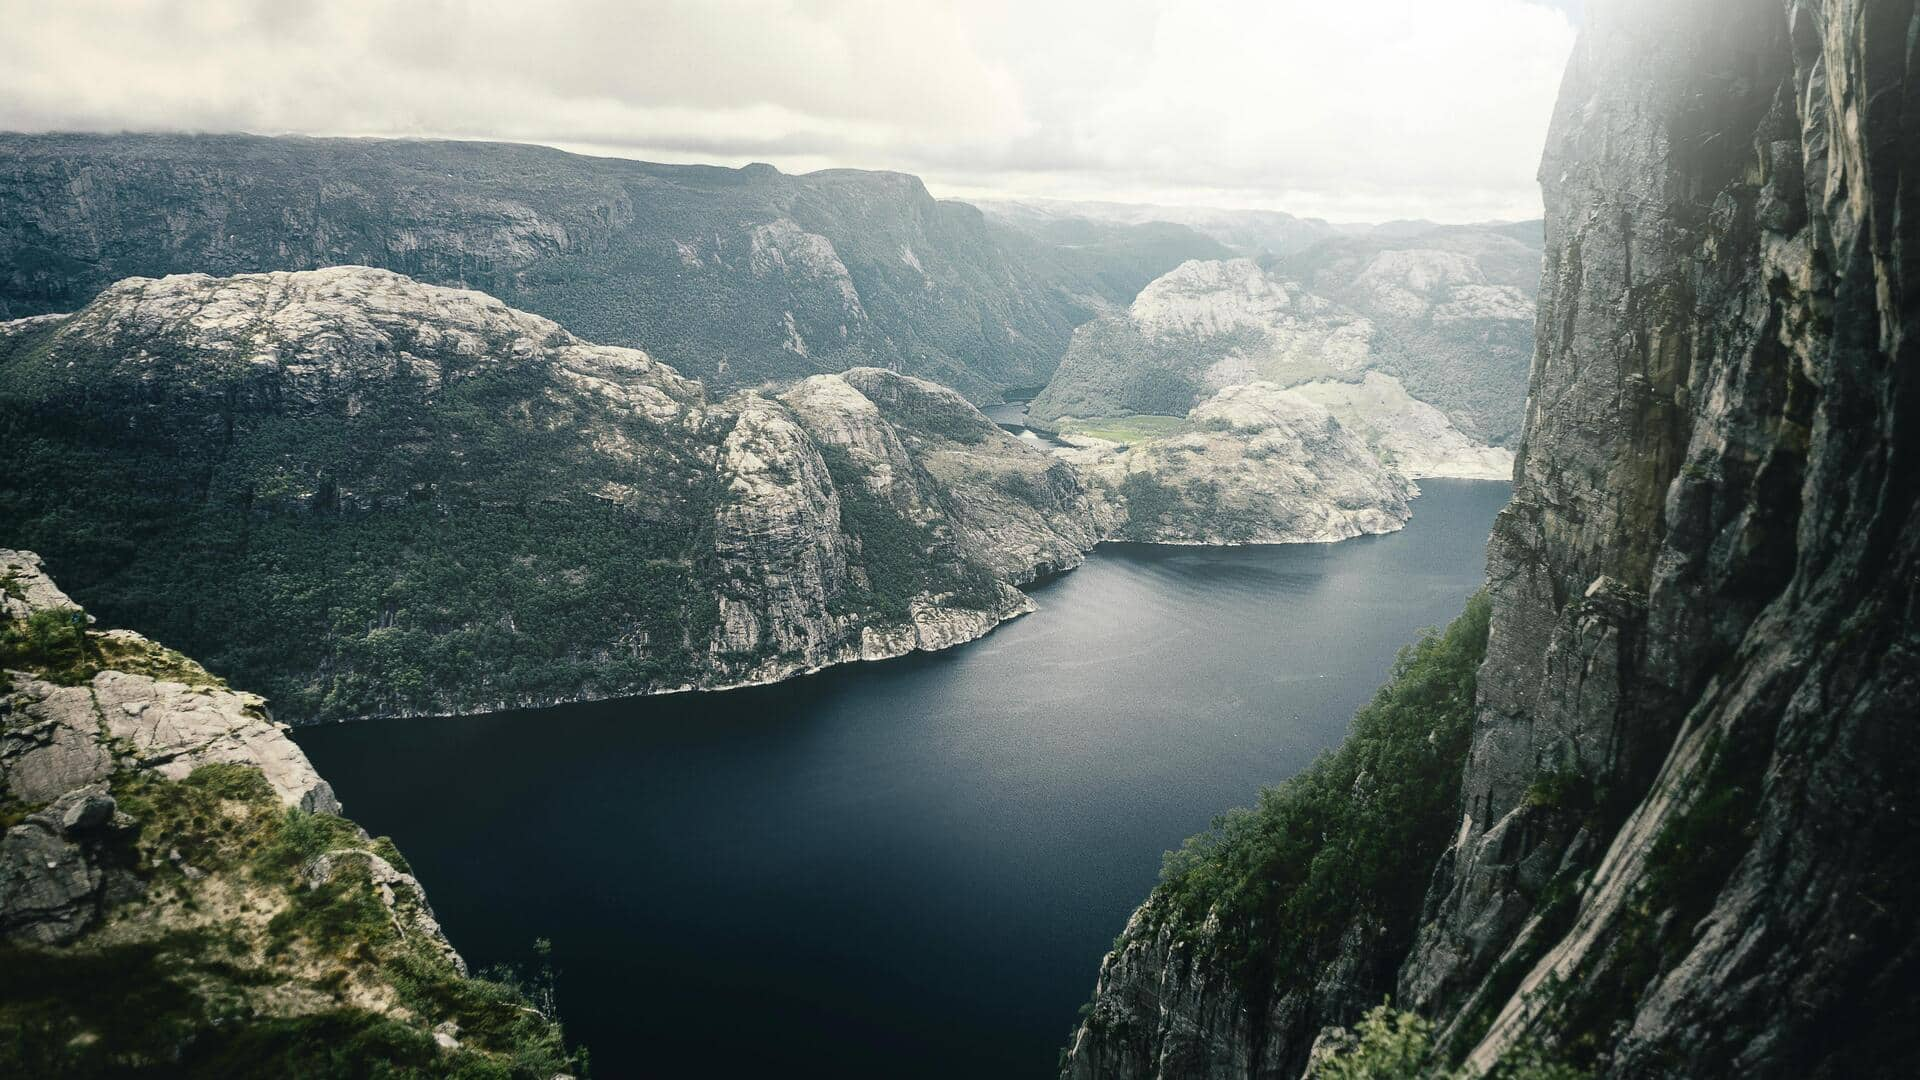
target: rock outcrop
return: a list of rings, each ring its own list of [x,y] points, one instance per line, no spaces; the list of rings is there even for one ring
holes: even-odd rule
[[[10,1075],[102,1075],[166,1063],[186,1073],[226,1071],[223,1056],[242,1046],[249,1072],[266,1065],[302,1072],[345,1050],[360,1069],[383,1063],[403,1076],[478,1070],[543,1080],[571,1065],[556,1024],[509,987],[475,981],[436,921],[424,891],[387,839],[372,839],[341,814],[332,791],[256,695],[234,691],[192,661],[127,630],[96,631],[30,552],[0,549],[0,955],[7,966],[0,1067]]]
[[[1290,388],[1295,393],[1325,407],[1348,428],[1357,432],[1382,460],[1413,479],[1440,478],[1507,480],[1512,476],[1515,458],[1512,450],[1475,443],[1456,428],[1439,409],[1408,394],[1399,379],[1371,370],[1358,382],[1321,380]]]
[[[1455,251],[1389,248],[1354,272],[1363,280],[1344,293],[1380,313],[1378,320],[1249,260],[1189,261],[1145,286],[1126,312],[1099,318],[1081,327],[1053,379],[1028,408],[1029,423],[1063,435],[1077,435],[1109,418],[1139,415],[1181,416],[1227,389],[1259,381],[1302,390],[1360,433],[1384,461],[1414,476],[1505,479],[1512,473],[1512,453],[1461,430],[1508,430],[1523,410],[1512,361],[1476,327],[1489,321],[1532,324],[1532,294],[1512,284],[1493,285],[1476,260]],[[1475,391],[1464,395],[1442,394],[1452,413],[1414,396],[1391,371],[1403,371],[1429,385],[1441,375]],[[1443,363],[1424,350],[1417,366],[1394,360],[1408,350],[1402,338],[1457,331],[1461,334]],[[1497,235],[1489,241],[1521,248],[1518,242]],[[1482,400],[1481,390],[1501,401]]]
[[[1193,411],[1189,433],[1139,446],[1061,455],[1002,430],[953,389],[880,368],[857,368],[721,398],[638,350],[592,344],[483,293],[435,287],[371,267],[336,267],[297,273],[125,280],[70,317],[31,320],[0,340],[0,452],[19,466],[0,478],[0,507],[20,540],[42,550],[91,608],[187,646],[216,670],[269,692],[296,721],[455,712],[767,682],[837,664],[959,645],[1034,607],[1017,587],[1076,565],[1106,537],[1192,543],[1329,541],[1401,527],[1414,488],[1323,408],[1264,384],[1234,387]]]
[[[1612,0],[1589,5],[1543,160],[1548,253],[1516,492],[1489,546],[1491,624],[1449,844],[1433,866],[1424,909],[1392,928],[1410,943],[1358,989],[1361,1002],[1387,993],[1435,1023],[1433,1074],[1463,1063],[1476,1076],[1518,1057],[1556,1059],[1605,1077],[1906,1076],[1920,1053],[1912,1021],[1920,978],[1920,906],[1902,880],[1918,853],[1920,761],[1911,707],[1920,683],[1919,573],[1920,295],[1916,295],[1920,10],[1905,0]],[[1295,1076],[1313,1034],[1243,1022],[1251,999],[1236,986],[1165,1001],[1145,1029],[1082,1024],[1067,1062],[1069,1076]],[[1126,970],[1163,971],[1180,957],[1144,941],[1111,956],[1092,1014],[1162,986],[1113,983]],[[1272,997],[1310,987],[1366,953],[1344,948],[1276,976]]]
[[[1029,417],[1044,426],[1066,417],[1105,417],[1138,413],[1182,415],[1205,398],[1229,386],[1260,380],[1288,385],[1330,375],[1357,375],[1369,363],[1375,328],[1366,318],[1266,271],[1250,260],[1190,261],[1147,284],[1126,311],[1096,319],[1077,330],[1055,376],[1029,406]]]
[[[1369,367],[1398,378],[1410,394],[1441,409],[1454,424],[1476,441],[1511,447],[1522,424],[1541,270],[1541,234],[1538,222],[1503,225],[1428,227],[1403,231],[1385,225],[1364,234],[1338,237],[1274,260],[1273,272],[1368,319],[1374,329]]]

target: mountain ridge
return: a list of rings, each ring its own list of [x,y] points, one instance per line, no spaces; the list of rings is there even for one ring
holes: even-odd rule
[[[767,166],[662,165],[511,143],[225,135],[0,134],[0,319],[76,308],[115,279],[183,272],[226,274],[353,264],[380,266],[435,284],[475,287],[552,318],[590,340],[647,349],[688,374],[725,390],[867,365],[889,366],[953,386],[977,401],[995,401],[1005,389],[1043,383],[1074,325],[1183,256],[1219,250],[1199,234],[1105,229],[1111,256],[1105,269],[992,223],[967,204],[934,199],[911,174],[837,169],[792,176]]]

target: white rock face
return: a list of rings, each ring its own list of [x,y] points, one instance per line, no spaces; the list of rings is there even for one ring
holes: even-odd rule
[[[1207,363],[1204,381],[1209,391],[1258,378],[1286,379],[1291,372],[1355,372],[1368,362],[1372,326],[1367,320],[1266,272],[1250,259],[1192,260],[1146,285],[1130,307],[1127,315],[1147,339],[1201,338],[1190,347],[1205,354],[1208,340],[1238,334],[1233,343],[1217,348],[1223,358]]]
[[[840,502],[818,453],[786,408],[749,393],[723,446],[720,467],[731,497],[722,503],[716,517],[716,552],[729,585],[719,598],[722,623],[712,647],[718,653],[746,653],[759,649],[813,656],[837,646],[842,631],[828,610],[829,601],[846,585],[849,543],[841,531]]]
[[[866,316],[850,274],[831,241],[827,237],[807,231],[790,219],[783,218],[755,227],[750,236],[750,265],[756,276],[785,273],[820,282],[837,291],[846,315],[862,319]]]
[[[1377,372],[1367,372],[1360,382],[1317,381],[1292,388],[1292,392],[1325,407],[1344,424],[1357,432],[1384,461],[1412,478],[1510,479],[1515,459],[1511,449],[1481,445],[1468,438],[1438,409],[1409,395],[1397,378]]]
[[[1437,320],[1480,318],[1531,320],[1534,314],[1534,303],[1518,288],[1491,284],[1476,260],[1460,252],[1421,248],[1411,248],[1378,252],[1355,279],[1351,287],[1365,299],[1366,308],[1403,318],[1419,318],[1430,314]]]
[[[57,338],[128,347],[123,363],[136,366],[168,363],[139,344],[154,339],[190,343],[196,353],[212,354],[239,368],[256,367],[277,372],[286,390],[299,399],[317,399],[344,382],[405,372],[432,389],[475,368],[543,357],[559,361],[574,382],[658,420],[673,419],[703,399],[702,387],[638,350],[585,343],[551,321],[513,308],[484,292],[428,286],[402,275],[368,267],[340,266],[312,271],[247,274],[218,278],[203,274],[125,279],[113,285],[57,331]],[[470,361],[466,369],[422,357],[428,353]]]
[[[8,321],[0,321],[0,341],[13,336],[31,332],[40,328],[55,324],[68,318],[68,314],[61,313],[34,316]]]
[[[109,668],[80,686],[62,686],[23,674],[15,676],[4,729],[0,731],[0,793],[30,803],[50,801],[70,790],[105,780],[124,758],[171,779],[182,779],[202,764],[239,763],[258,767],[285,804],[317,812],[339,812],[337,799],[281,725],[271,720],[260,697],[211,685],[198,686]],[[71,608],[71,601],[46,576],[37,554],[0,549],[0,571],[14,585],[6,605],[7,618],[22,618],[38,610]],[[105,635],[116,651],[134,655],[164,650],[131,631],[115,630]],[[203,677],[196,664],[171,656]]]
[[[719,667],[754,659],[729,682],[763,682],[849,660],[874,660],[956,645],[982,636],[1000,622],[1033,610],[1033,602],[1011,585],[1075,565],[1100,538],[1088,497],[1077,475],[1038,446],[1005,433],[956,392],[936,384],[877,368],[805,378],[777,399],[748,393],[729,400],[721,409],[736,416],[717,462],[730,496],[716,515],[716,548],[726,583],[719,598],[722,624],[711,647]],[[844,606],[843,596],[867,583],[862,536],[846,527],[842,504],[849,495],[876,500],[925,533],[929,568],[968,561],[991,572],[983,593],[959,604],[952,595],[927,589],[907,602],[904,620],[871,621]],[[830,452],[843,463],[830,468],[822,455]]]
[[[1400,529],[1410,517],[1409,500],[1418,492],[1405,476],[1385,464],[1320,404],[1264,381],[1225,389],[1189,413],[1190,431],[1125,447],[1101,440],[1079,439],[1055,453],[1078,468],[1107,503],[1099,515],[1116,538],[1169,543],[1222,544],[1328,542]]]

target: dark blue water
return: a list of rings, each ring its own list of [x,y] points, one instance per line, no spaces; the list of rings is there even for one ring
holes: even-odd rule
[[[1082,568],[1034,591],[1041,610],[958,650],[836,670],[778,686],[479,717],[303,728],[297,737],[362,825],[396,839],[426,885],[448,933],[475,966],[526,959],[536,936],[553,940],[567,1030],[591,1048],[596,1076],[1047,1077],[1106,948],[1155,879],[1162,852],[1335,744],[1405,642],[1454,616],[1482,579],[1483,545],[1506,484],[1429,481],[1406,531],[1342,544],[1235,549],[1105,546]]]

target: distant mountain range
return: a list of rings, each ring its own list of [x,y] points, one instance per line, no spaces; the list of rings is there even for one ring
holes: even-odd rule
[[[1317,378],[1357,379],[1368,370],[1395,377],[1416,398],[1441,408],[1464,432],[1486,443],[1506,444],[1517,436],[1524,409],[1542,246],[1540,222],[1452,225],[1400,221],[1377,226],[1336,225],[1277,212],[1097,203],[987,203],[987,213],[1014,228],[1042,234],[1090,214],[1112,224],[1166,218],[1206,235],[1240,257],[1188,261],[1149,283],[1128,305],[1081,325],[1050,384],[1033,402],[1032,419],[1044,426],[1065,417],[1105,417],[1136,414],[1180,415],[1223,387],[1261,378],[1289,385]]]
[[[1455,319],[1404,304],[1405,297],[1465,285],[1519,288],[1530,305],[1540,256],[1538,224],[1444,227],[1421,222],[1343,226],[1273,211],[1037,201],[970,204],[933,198],[915,176],[840,169],[794,177],[765,164],[734,169],[588,157],[537,146],[476,142],[247,136],[0,134],[0,319],[77,310],[111,283],[130,276],[299,270],[361,263],[434,284],[480,289],[597,342],[640,348],[720,393],[871,365],[931,379],[982,403],[1045,386],[1083,324],[1124,310],[1147,284],[1188,262],[1247,258],[1375,322],[1372,362],[1482,436],[1499,442],[1517,428],[1531,333],[1527,319]]]
[[[76,310],[115,280],[187,272],[222,274],[360,264],[393,270],[429,283],[478,288],[599,342],[638,347],[721,390],[870,365],[931,378],[980,401],[1047,381],[1075,326],[1104,309],[1127,303],[1143,284],[1185,260],[1227,255],[1221,244],[1183,226],[1079,220],[1045,230],[1011,229],[966,204],[934,199],[917,177],[842,169],[793,177],[764,164],[734,169],[587,157],[535,146],[496,143],[287,137],[57,134],[0,136],[0,319]]]

